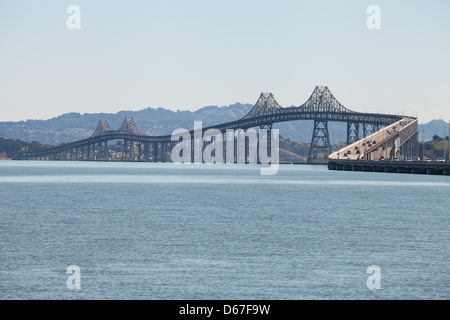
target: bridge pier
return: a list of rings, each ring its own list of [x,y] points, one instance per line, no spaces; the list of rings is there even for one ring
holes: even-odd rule
[[[397,171],[397,170],[391,167],[385,167],[385,170],[383,170],[387,173],[396,173]]]
[[[101,147],[101,154],[100,156],[102,160],[109,160],[110,156],[109,151],[108,141],[107,140],[105,141],[100,143]]]
[[[154,153],[153,155],[154,147],[154,143],[149,143],[148,146],[148,161],[154,162]]]
[[[141,142],[138,142],[138,161],[142,161],[141,154],[142,156],[141,149]]]
[[[231,163],[237,163],[237,159],[238,159],[237,155],[238,147],[237,142],[237,138],[235,133],[233,133],[232,150],[233,150],[232,155],[233,159]]]
[[[346,164],[348,165],[343,165],[343,170],[346,171],[353,171],[353,167],[354,166],[350,165]]]
[[[224,150],[223,152],[224,156],[224,163],[230,164],[235,163],[236,159],[235,160],[236,150],[236,142],[235,131],[230,129],[226,129],[228,130],[223,130]]]
[[[170,161],[172,161],[172,157],[171,157],[173,149],[176,145],[178,143],[174,142],[171,142],[170,153]]]
[[[397,168],[397,173],[411,173],[412,169],[404,167],[401,167]]]
[[[161,153],[160,150],[160,143],[158,142],[155,143],[154,156],[154,162],[159,162],[160,154]]]
[[[411,171],[411,173],[416,174],[426,174],[426,170],[419,168],[412,168]]]
[[[143,145],[143,155],[144,161],[148,161],[148,145],[149,144],[145,143]]]
[[[372,134],[376,132],[374,126],[376,126],[372,123],[363,123],[363,137],[367,137],[367,136]]]
[[[166,162],[167,158],[167,145],[164,141],[162,144],[162,162]]]
[[[330,143],[328,127],[328,121],[324,121],[314,120],[314,126],[310,149],[308,158],[307,162],[312,164],[315,163],[326,163],[328,160],[328,156],[331,152],[330,151]]]
[[[348,123],[347,121],[347,145],[351,145],[350,144],[359,140],[360,140],[359,135],[359,123],[357,122],[353,122],[349,121]]]
[[[272,155],[271,145],[272,145],[271,139],[272,133],[271,134],[272,128],[272,124],[268,125],[267,126],[267,156],[270,158]]]
[[[122,161],[123,159],[127,160],[136,161],[135,146],[134,141],[128,140],[124,140],[123,150],[122,157]]]

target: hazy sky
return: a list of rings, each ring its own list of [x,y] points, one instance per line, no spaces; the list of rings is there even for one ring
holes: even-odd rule
[[[196,0],[164,1],[81,1],[50,0],[44,1],[0,0],[0,121],[50,118],[68,112],[91,113],[161,107],[173,110],[195,110],[206,105],[228,105],[236,102],[255,103],[261,92],[271,91],[282,106],[299,105],[305,102],[316,85],[327,85],[341,103],[355,111],[403,113],[418,116],[421,123],[440,118],[448,120],[450,116],[450,1],[373,0],[329,1]],[[369,30],[366,25],[368,5],[379,5],[381,12],[381,30]],[[69,30],[66,25],[68,5],[78,5],[81,10],[81,30]]]

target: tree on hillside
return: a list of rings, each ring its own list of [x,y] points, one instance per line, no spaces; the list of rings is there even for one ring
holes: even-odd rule
[[[33,141],[32,143],[28,145],[28,151],[37,151],[44,148],[44,147],[45,146],[40,143],[36,141]]]

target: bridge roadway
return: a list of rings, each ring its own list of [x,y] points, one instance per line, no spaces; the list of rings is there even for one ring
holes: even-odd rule
[[[373,160],[378,159],[380,160],[396,158],[408,158],[412,160],[411,152],[408,153],[409,149],[403,153],[404,149],[401,147],[411,141],[409,140],[418,134],[418,120],[410,117],[405,117],[400,120],[391,124],[380,130],[329,155],[330,160],[342,159],[355,160]]]

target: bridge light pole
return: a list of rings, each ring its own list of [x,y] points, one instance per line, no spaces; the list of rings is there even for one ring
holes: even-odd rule
[[[446,139],[446,130],[444,126],[444,154],[443,159],[444,157],[444,162],[449,161],[450,161],[450,120],[449,118],[448,127],[448,134],[449,140]],[[447,144],[449,146],[446,148]],[[448,160],[447,157],[447,153],[448,155]]]
[[[422,159],[420,160],[424,161],[425,159],[425,142],[424,127],[422,123],[421,127],[422,125]]]
[[[386,129],[385,134],[386,138],[385,139],[385,160],[384,158],[385,162],[387,160],[387,156],[388,142],[388,134]]]
[[[443,136],[444,146],[443,157],[445,163],[446,160],[446,148],[447,144],[446,139],[446,128],[444,125],[444,132]]]
[[[363,147],[359,148],[364,150],[360,150],[360,155],[362,155],[361,159],[364,160],[368,160],[366,152],[367,152],[367,145],[368,141],[367,137],[364,137],[362,140],[362,146]]]
[[[450,161],[450,120],[449,118],[448,127],[448,134],[449,140],[446,139],[446,129],[444,126],[444,154],[443,159],[444,157],[444,162],[449,161]],[[448,155],[448,160],[447,157],[447,153]],[[448,144],[448,148],[447,146]]]

